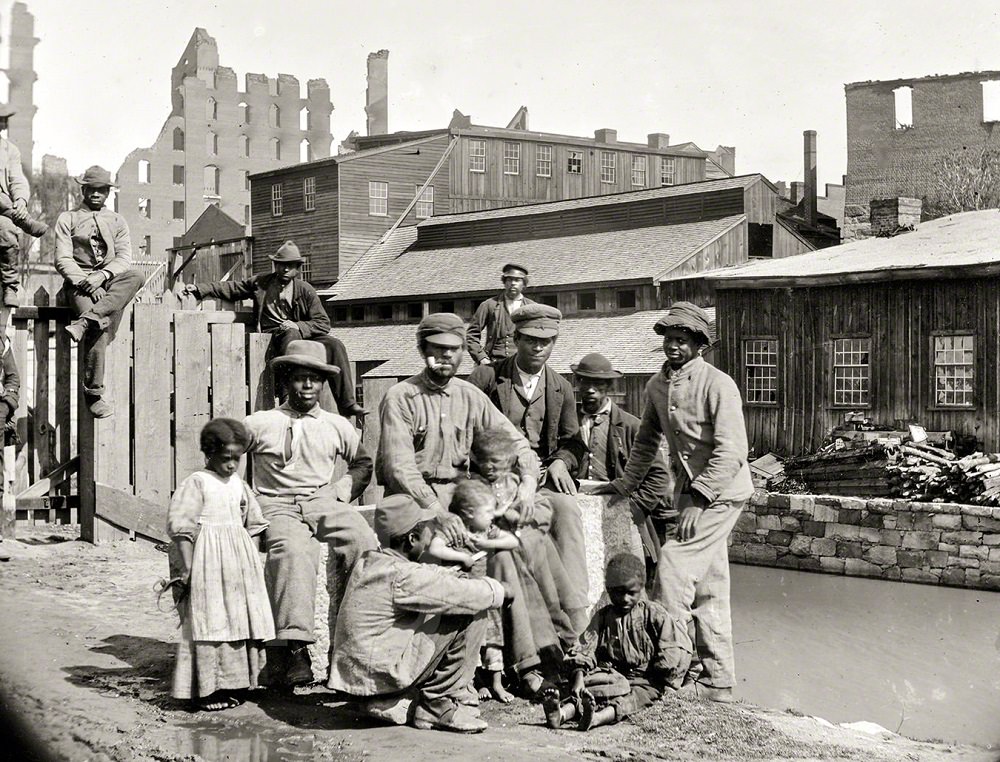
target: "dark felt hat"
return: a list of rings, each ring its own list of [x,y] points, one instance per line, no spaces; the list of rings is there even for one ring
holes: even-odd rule
[[[510,317],[515,325],[515,330],[522,334],[539,338],[548,338],[557,336],[559,332],[559,323],[563,314],[556,308],[541,303],[531,303],[520,308]]]
[[[443,346],[462,347],[466,342],[466,325],[464,321],[459,315],[452,313],[432,313],[423,318],[417,328],[417,335],[418,341],[426,341]]]
[[[339,375],[341,371],[338,367],[327,363],[327,351],[325,346],[319,342],[302,339],[289,341],[285,354],[271,360],[272,369],[298,367],[307,368],[329,376]]]
[[[611,362],[604,356],[598,353],[591,353],[586,355],[577,363],[571,365],[571,369],[575,375],[583,378],[587,378],[605,380],[611,380],[621,378],[623,374],[615,370],[612,366]]]
[[[701,308],[689,302],[675,302],[669,309],[668,314],[659,320],[654,327],[655,332],[663,336],[668,328],[682,328],[699,335],[703,338],[705,344],[711,344],[710,321],[708,314]]]
[[[505,277],[509,276],[526,278],[528,275],[528,269],[521,265],[513,263],[509,263],[503,266],[502,276]]]
[[[383,546],[387,546],[392,538],[404,535],[411,530],[418,524],[428,520],[434,519],[438,516],[435,511],[422,508],[411,496],[404,494],[397,494],[385,498],[376,506],[374,514],[374,527],[377,538]]]
[[[93,165],[86,170],[83,174],[74,178],[77,183],[84,187],[116,187],[112,180],[111,173],[107,170],[98,165]]]
[[[291,263],[302,262],[303,258],[299,249],[293,241],[289,240],[280,246],[275,254],[269,256],[270,261],[281,263]]]

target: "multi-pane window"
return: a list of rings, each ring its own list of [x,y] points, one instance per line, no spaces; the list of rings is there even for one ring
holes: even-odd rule
[[[645,155],[633,155],[631,158],[631,183],[633,186],[646,187],[647,167],[647,161]]]
[[[745,389],[747,404],[777,404],[777,391],[778,375],[777,360],[778,342],[774,339],[749,339],[744,341]]]
[[[304,207],[305,211],[312,211],[316,209],[315,177],[308,177],[303,179],[303,189]]]
[[[281,216],[283,213],[283,205],[282,186],[280,183],[272,184],[271,191],[272,216]]]
[[[567,173],[572,174],[582,174],[583,156],[583,152],[571,150],[567,154]]]
[[[552,146],[546,145],[537,145],[536,162],[536,176],[543,177],[551,177],[552,163]]]
[[[974,405],[974,337],[970,335],[934,336],[934,401],[936,405],[952,407],[970,407]]]
[[[301,277],[308,282],[311,278],[311,264],[309,256],[305,255],[300,266]]]
[[[417,200],[415,206],[415,214],[418,219],[426,219],[432,217],[434,212],[434,186],[427,186]],[[415,193],[420,193],[420,186],[416,186]]]
[[[855,405],[866,406],[870,403],[870,338],[862,337],[860,338],[843,338],[835,339],[833,345],[833,392],[835,405],[851,406]]]
[[[386,216],[388,213],[387,205],[388,195],[388,183],[379,181],[369,181],[369,216]]]
[[[470,172],[483,173],[486,171],[486,140],[469,140],[469,168]]]
[[[675,165],[674,158],[670,157],[661,157],[660,162],[660,182],[661,186],[673,185],[675,181],[674,179],[675,173]]]
[[[503,171],[505,175],[518,175],[520,166],[520,143],[512,142],[503,142]]]
[[[609,151],[600,151],[601,173],[601,183],[616,183],[616,153]]]

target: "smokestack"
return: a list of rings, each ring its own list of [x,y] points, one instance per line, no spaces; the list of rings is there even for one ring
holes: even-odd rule
[[[389,51],[383,49],[369,54],[367,60],[367,81],[366,96],[367,136],[388,133],[388,73],[387,68]]]
[[[814,228],[817,224],[817,176],[816,167],[817,161],[816,130],[807,130],[803,132],[804,140],[804,213],[805,221]]]

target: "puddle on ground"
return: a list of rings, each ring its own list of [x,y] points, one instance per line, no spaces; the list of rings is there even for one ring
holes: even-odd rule
[[[315,734],[256,729],[237,725],[222,726],[212,723],[193,723],[177,728],[175,753],[181,756],[192,755],[215,762],[293,762],[297,760],[311,761],[317,758],[321,745],[327,758],[336,759],[337,742],[325,742],[318,744]]]

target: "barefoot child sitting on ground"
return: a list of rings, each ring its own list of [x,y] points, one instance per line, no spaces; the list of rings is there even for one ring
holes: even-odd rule
[[[467,549],[451,548],[440,535],[433,537],[426,554],[445,562],[462,564],[475,577],[486,576],[486,559],[489,554],[499,550],[514,550],[520,546],[515,534],[496,525],[498,508],[496,498],[490,485],[482,479],[465,479],[458,483],[449,507],[450,512],[459,515],[468,530]],[[502,685],[503,658],[503,631],[500,610],[492,610],[487,613],[488,623],[485,642],[481,648],[482,670],[487,673],[486,684],[480,694],[481,699],[494,698],[504,703],[510,702],[513,697]]]
[[[573,670],[567,698],[561,701],[557,688],[546,689],[542,698],[547,726],[557,728],[575,719],[579,730],[615,723],[650,705],[661,697],[666,688],[679,689],[690,664],[693,648],[685,628],[671,617],[660,604],[646,599],[643,591],[646,575],[645,562],[628,553],[622,553],[612,558],[606,569],[605,584],[610,603],[597,611],[576,646],[566,656],[566,665]]]
[[[210,421],[201,431],[200,444],[207,466],[187,477],[177,489],[168,508],[167,531],[172,540],[171,557],[172,584],[180,588],[178,610],[182,624],[173,679],[172,697],[191,700],[193,707],[211,712],[236,707],[242,702],[234,691],[257,687],[257,677],[264,664],[264,641],[274,639],[275,633],[260,557],[254,537],[264,532],[268,525],[252,492],[236,472],[241,457],[251,442],[244,424],[232,419],[221,418]]]

